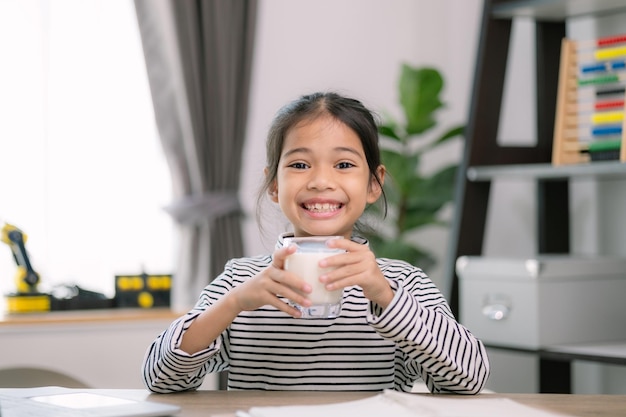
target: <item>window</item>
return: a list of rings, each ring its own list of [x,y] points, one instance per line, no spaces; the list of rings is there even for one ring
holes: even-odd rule
[[[34,267],[41,277],[42,289],[61,283],[73,284],[114,296],[114,274],[173,272],[174,249],[172,220],[161,208],[171,201],[171,183],[168,169],[158,138],[134,7],[132,0],[2,0],[0,4],[0,166],[0,223],[8,222],[22,229],[28,235],[27,250]],[[0,289],[4,293],[15,290],[14,279],[16,268],[9,246],[2,244],[0,248]]]

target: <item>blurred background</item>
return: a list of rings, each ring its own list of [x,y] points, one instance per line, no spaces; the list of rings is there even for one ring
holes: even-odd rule
[[[42,291],[58,284],[75,284],[113,297],[115,275],[176,273],[182,246],[176,224],[164,208],[175,201],[173,181],[158,134],[135,6],[132,0],[0,0],[0,223],[7,222],[21,228],[28,237],[26,246],[35,270],[41,275]],[[277,235],[286,230],[286,222],[272,205],[263,206],[263,232],[256,221],[256,193],[263,175],[266,134],[276,110],[300,95],[319,90],[334,90],[358,98],[379,115],[402,119],[397,86],[402,64],[439,69],[444,78],[443,109],[437,113],[437,128],[428,134],[437,135],[452,126],[468,122],[483,0],[259,0],[239,194],[243,215],[243,256],[272,252]],[[571,254],[626,257],[626,222],[621,221],[621,207],[626,207],[625,180],[598,181],[582,176],[570,184]],[[535,180],[519,178],[493,178],[482,255],[523,258],[537,256]],[[520,16],[514,20],[498,132],[498,143],[531,146],[536,140],[534,22]],[[492,351],[493,369],[500,369],[503,379],[492,376],[493,388],[511,392],[536,392],[537,357],[516,357]],[[625,389],[624,367],[580,362],[572,370],[577,392],[610,393]],[[90,339],[102,349],[134,347],[127,363],[135,384],[140,386],[137,368],[146,346],[171,317],[164,317],[164,323],[133,324],[126,335],[115,329],[109,333],[126,339],[144,329],[134,342],[114,344],[99,328]],[[447,273],[454,260],[447,259],[449,233],[447,226],[422,229],[414,238],[434,253],[437,264],[425,271],[447,297],[451,291]],[[567,36],[582,41],[626,32],[624,12],[596,17],[578,17],[567,20]],[[429,153],[421,169],[428,171],[461,160],[463,141],[454,141]],[[0,245],[0,293],[14,290],[15,265],[10,248]],[[46,366],[70,345],[59,335],[58,348],[46,342],[52,359],[42,358]],[[92,383],[114,388],[119,381],[115,370],[100,370],[108,379]],[[453,218],[453,203],[439,213],[443,220]],[[81,373],[92,360],[82,351],[84,363],[76,361]],[[151,0],[148,7],[165,8],[168,0]],[[67,334],[83,343],[87,340],[72,327]],[[15,337],[13,353],[23,351],[23,343]],[[41,346],[40,333],[33,331],[33,346]],[[184,287],[190,301],[198,294]],[[67,350],[72,362],[79,356]],[[213,276],[197,273],[208,282]]]
[[[176,263],[176,236],[172,220],[162,208],[172,202],[172,184],[158,137],[133,2],[129,0],[0,0],[0,151],[0,219],[21,228],[28,236],[27,247],[32,263],[41,276],[43,286],[70,282],[112,296],[115,274],[172,273]],[[438,67],[446,80],[443,95],[446,106],[439,114],[441,128],[466,121],[482,0],[445,0],[436,2],[408,0],[310,0],[275,0],[259,2],[250,102],[240,197],[245,212],[244,241],[246,256],[271,251],[277,235],[285,226],[269,207],[264,234],[259,231],[255,218],[256,193],[264,165],[264,142],[270,122],[280,106],[302,94],[318,90],[336,90],[359,98],[375,112],[400,117],[397,88],[401,64]],[[0,291],[12,291],[15,265],[8,247],[0,248]],[[447,230],[437,228],[420,237],[434,252],[444,256]],[[460,158],[461,148],[458,142],[427,159],[425,168]],[[437,282],[440,265],[428,272]]]

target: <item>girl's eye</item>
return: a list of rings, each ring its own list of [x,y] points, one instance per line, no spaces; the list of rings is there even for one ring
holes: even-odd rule
[[[350,168],[355,166],[355,165],[349,162],[341,162],[337,164],[337,168],[341,169],[345,169]]]
[[[307,167],[307,165],[305,163],[301,162],[296,162],[291,164],[290,163],[289,167],[297,169],[306,169]]]

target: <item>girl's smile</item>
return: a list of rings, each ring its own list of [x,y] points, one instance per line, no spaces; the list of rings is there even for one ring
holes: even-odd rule
[[[343,203],[331,200],[316,199],[312,199],[301,204],[301,207],[306,211],[309,216],[319,218],[324,218],[331,217],[337,214],[343,207]]]

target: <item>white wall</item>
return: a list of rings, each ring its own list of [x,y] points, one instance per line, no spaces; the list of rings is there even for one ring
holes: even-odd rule
[[[482,4],[482,0],[442,0],[435,2],[424,0],[313,0],[309,1],[275,0],[262,0],[260,4],[251,96],[251,108],[244,159],[241,197],[247,216],[245,231],[246,254],[266,253],[272,250],[277,234],[285,230],[284,221],[270,219],[278,215],[272,206],[262,209],[271,224],[264,224],[265,234],[260,233],[255,220],[255,197],[263,175],[266,133],[276,110],[289,101],[314,90],[335,90],[357,97],[380,115],[387,113],[400,117],[396,85],[402,63],[438,67],[446,79],[444,99],[448,106],[439,115],[441,129],[466,122]],[[427,245],[434,249],[443,263],[448,235],[446,230],[436,230],[423,235]],[[462,154],[459,146],[433,157],[433,165],[450,158],[458,160]],[[426,272],[437,282],[442,280],[439,267]]]

